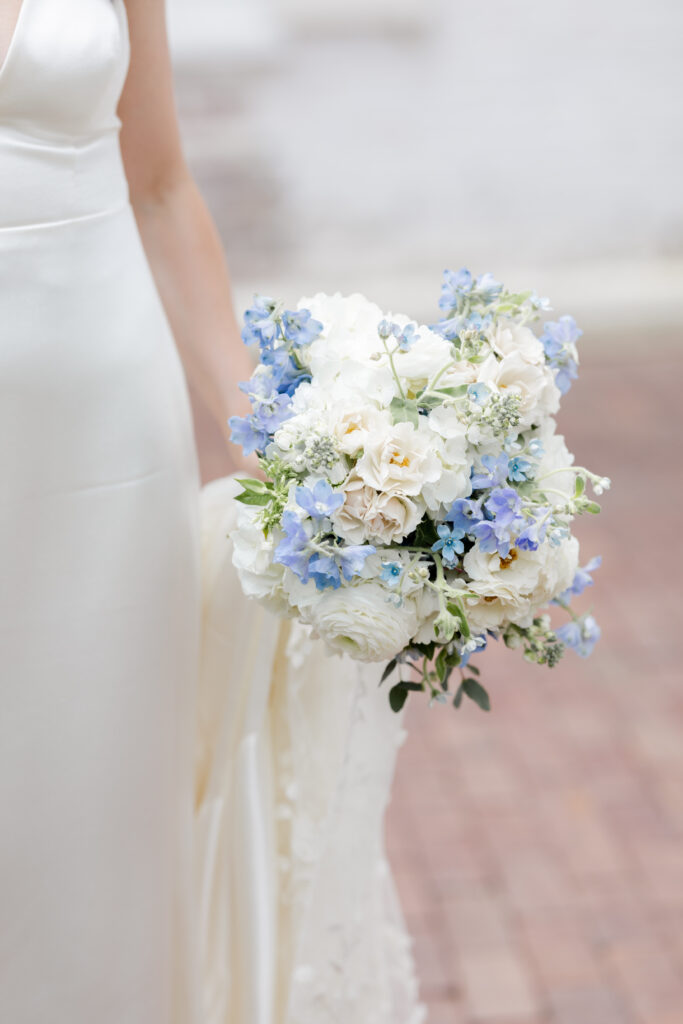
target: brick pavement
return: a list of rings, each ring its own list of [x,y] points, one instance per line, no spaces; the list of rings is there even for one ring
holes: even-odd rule
[[[585,662],[570,654],[553,672],[524,663],[515,652],[493,648],[480,663],[494,703],[490,716],[469,705],[457,712],[413,701],[408,717],[409,736],[402,750],[388,825],[389,848],[410,929],[414,936],[422,990],[434,1024],[683,1024],[683,689],[680,670],[683,557],[677,535],[683,405],[677,396],[683,361],[674,348],[650,363],[631,355],[618,365],[614,348],[585,353],[582,376],[566,400],[560,423],[579,462],[613,477],[613,489],[604,499],[604,515],[578,523],[584,560],[600,552],[605,560],[595,587],[581,599],[594,606],[604,637],[593,657]],[[226,465],[217,437],[200,414],[198,432],[205,477],[219,475]]]

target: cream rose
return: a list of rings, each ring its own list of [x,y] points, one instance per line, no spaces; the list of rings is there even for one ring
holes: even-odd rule
[[[385,545],[402,540],[416,528],[424,513],[424,504],[420,499],[397,493],[382,493],[369,486],[358,476],[352,475],[344,487],[345,502],[333,516],[333,524],[336,531],[352,544],[361,544],[368,541]]]
[[[569,586],[578,567],[578,541],[574,538],[569,538],[556,547],[546,541],[535,552],[513,548],[507,558],[503,559],[496,553],[484,553],[477,543],[465,556],[462,563],[470,579],[466,586],[479,597],[465,597],[466,610],[473,630],[477,632],[487,629],[496,629],[510,622],[525,627],[531,624],[535,611]]]
[[[540,341],[529,327],[513,323],[498,321],[487,336],[492,349],[502,357],[517,353],[527,362],[536,365],[545,365],[545,355],[543,347]]]
[[[405,598],[398,606],[390,600],[384,587],[377,582],[364,582],[354,586],[346,586],[323,592],[311,611],[311,624],[318,635],[335,651],[365,662],[380,662],[392,658],[405,647],[417,630],[418,618],[416,602],[411,598]]]

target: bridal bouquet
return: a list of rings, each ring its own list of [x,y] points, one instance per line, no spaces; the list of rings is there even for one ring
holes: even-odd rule
[[[553,418],[577,373],[579,329],[569,315],[531,329],[549,305],[532,293],[511,294],[488,273],[475,278],[466,270],[444,272],[439,322],[427,328],[402,315],[386,315],[364,296],[317,295],[292,310],[259,295],[245,315],[244,342],[259,348],[259,362],[250,380],[241,385],[252,403],[252,414],[232,419],[233,440],[257,455],[266,479],[241,479],[243,511],[234,534],[234,561],[245,593],[277,612],[308,624],[330,649],[367,662],[388,661],[383,680],[398,667],[399,680],[390,688],[390,706],[400,710],[411,690],[424,690],[434,699],[460,705],[464,695],[488,710],[489,698],[470,659],[495,637],[536,663],[554,666],[567,646],[587,656],[601,633],[591,614],[574,615],[569,601],[587,587],[599,558],[579,568],[579,546],[570,529],[574,516],[601,510],[586,494],[587,483],[599,495],[610,481],[575,465]],[[570,615],[564,625],[552,627],[548,605],[558,605]]]

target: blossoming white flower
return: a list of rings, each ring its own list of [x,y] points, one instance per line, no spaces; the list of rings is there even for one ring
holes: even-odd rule
[[[342,402],[334,409],[332,423],[332,430],[340,450],[350,456],[355,455],[364,448],[371,438],[391,425],[392,421],[388,411],[379,409],[366,400],[363,404],[359,403],[349,407]]]
[[[276,614],[286,614],[288,607],[283,588],[284,567],[272,561],[275,543],[273,537],[265,537],[253,507],[242,507],[238,515],[237,525],[230,535],[233,544],[232,561],[237,571],[245,594],[258,600]]]
[[[541,421],[543,417],[554,414],[559,408],[561,394],[555,383],[554,376],[548,367],[528,363],[519,352],[513,352],[499,360],[492,354],[483,362],[479,369],[478,380],[502,395],[509,394],[517,395],[520,400],[519,412],[520,416],[519,429],[524,430]]]
[[[316,631],[334,651],[349,655],[358,660],[371,662],[390,659],[407,644],[416,631],[418,624],[417,606],[415,600],[409,597],[404,599],[398,605],[392,602],[385,588],[377,582],[363,582],[356,585],[323,592],[311,610],[311,623]]]
[[[353,544],[361,544],[367,541],[387,545],[402,540],[416,528],[424,513],[424,504],[419,497],[411,498],[404,494],[380,492],[364,483],[359,476],[352,473],[344,487],[345,501],[333,517],[334,528],[343,538]]]
[[[380,491],[391,493],[396,492],[410,496],[418,495],[426,483],[437,482],[443,468],[434,450],[434,435],[422,421],[417,429],[409,422],[399,422],[368,438],[362,456],[356,464],[356,472],[366,484]]]
[[[492,348],[499,356],[504,357],[517,352],[526,362],[540,366],[544,364],[545,360],[543,345],[530,328],[525,325],[517,324],[513,322],[499,321],[487,332],[487,337]]]
[[[575,538],[570,538],[555,546],[545,541],[535,552],[513,548],[507,558],[501,558],[499,554],[483,552],[478,543],[464,556],[463,565],[470,579],[466,587],[479,597],[465,597],[466,610],[472,629],[476,632],[499,628],[509,623],[525,627],[531,624],[536,610],[570,585],[578,566],[578,543]]]

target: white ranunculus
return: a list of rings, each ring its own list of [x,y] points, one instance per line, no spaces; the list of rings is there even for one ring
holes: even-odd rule
[[[422,417],[417,429],[409,422],[394,423],[383,431],[369,436],[362,456],[356,464],[356,472],[366,484],[381,492],[395,492],[410,496],[418,495],[426,483],[433,483],[438,480],[443,468],[434,450],[434,436]]]
[[[539,365],[545,365],[545,355],[542,343],[540,341],[529,327],[512,322],[498,321],[486,334],[492,349],[502,357],[517,353],[528,363]]]
[[[246,506],[240,510],[236,527],[230,534],[233,546],[232,561],[237,571],[245,594],[256,599],[277,614],[287,613],[288,606],[283,587],[284,567],[272,561],[275,544],[274,537],[265,537],[260,525],[255,521],[256,513],[252,507]]]
[[[415,633],[418,625],[417,605],[413,598],[405,598],[399,606],[393,603],[385,588],[378,582],[363,582],[356,585],[323,591],[311,611],[311,624],[332,650],[365,662],[379,662],[390,659],[402,650]]]
[[[424,504],[419,497],[413,498],[397,493],[382,493],[369,486],[357,475],[352,474],[344,487],[345,502],[335,513],[332,520],[336,532],[353,544],[361,544],[367,541],[384,545],[401,541],[416,528],[424,513]]]
[[[513,352],[499,360],[492,354],[482,363],[479,369],[478,380],[503,396],[507,394],[519,395],[520,401],[520,416],[519,431],[525,430],[558,411],[561,397],[552,373],[545,365],[540,366],[527,362],[519,352]]]
[[[508,559],[503,559],[496,553],[483,553],[477,543],[463,558],[464,568],[470,579],[466,586],[479,597],[465,597],[466,610],[473,632],[480,632],[487,629],[497,629],[510,623],[525,627],[530,625],[537,610],[570,585],[578,565],[578,543],[575,538],[570,538],[555,546],[546,541],[535,552],[513,548]]]

